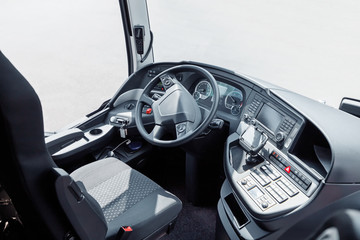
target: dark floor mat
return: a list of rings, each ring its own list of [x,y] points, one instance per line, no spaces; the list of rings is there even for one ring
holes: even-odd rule
[[[216,213],[216,206],[212,205],[206,206],[195,206],[191,203],[186,200],[186,194],[184,184],[185,179],[181,179],[177,175],[177,179],[171,181],[171,186],[168,187],[168,190],[177,196],[183,203],[183,208],[179,215],[173,231],[162,239],[167,240],[190,240],[194,239],[210,240],[215,239]]]
[[[183,208],[179,215],[177,222],[173,231],[162,239],[167,240],[182,240],[199,239],[206,240],[215,239],[216,212],[216,207],[198,207],[194,206],[190,203],[183,201]]]
[[[207,203],[207,205],[195,206],[186,199],[185,178],[185,164],[183,159],[176,159],[177,154],[174,154],[172,160],[162,161],[157,159],[158,163],[156,168],[148,175],[168,191],[176,195],[183,203],[183,208],[179,215],[173,231],[168,235],[164,236],[161,240],[195,240],[199,239],[204,240],[211,240],[215,239],[216,217],[217,212],[216,207],[216,203]]]

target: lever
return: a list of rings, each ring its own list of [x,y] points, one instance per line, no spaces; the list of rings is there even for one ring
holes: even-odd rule
[[[253,148],[251,148],[249,152],[252,157],[256,157],[261,149],[264,147],[268,139],[268,136],[266,134],[262,133],[262,139],[260,143],[257,147]]]
[[[258,130],[257,128],[252,125],[247,125],[246,123],[247,127],[246,129],[239,138],[239,143],[242,148],[248,153],[248,158],[245,160],[249,163],[256,163],[258,160],[258,155],[260,151],[265,145],[268,140],[268,136],[263,132]]]
[[[210,123],[208,127],[212,129],[222,129],[223,125],[224,125],[224,121],[221,119],[213,119]]]

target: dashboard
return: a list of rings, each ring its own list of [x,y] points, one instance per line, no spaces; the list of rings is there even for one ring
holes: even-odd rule
[[[217,80],[217,84],[219,89],[220,94],[220,98],[218,107],[218,111],[230,115],[239,117],[244,103],[245,98],[245,94],[241,86],[235,86],[225,82]],[[185,83],[186,86],[189,86],[189,91],[192,95],[198,104],[198,105],[206,108],[210,108],[213,102],[213,90],[210,84],[207,79],[197,78],[194,80],[190,76],[189,83]],[[158,96],[153,98],[159,98],[165,91],[161,81],[154,87],[152,92],[154,97],[156,93]],[[183,83],[187,80],[182,77],[188,74],[179,74],[175,77]]]
[[[339,198],[346,195],[350,188],[344,188],[347,183],[360,183],[360,176],[357,171],[360,167],[360,163],[353,152],[357,152],[360,133],[358,120],[330,107],[268,83],[255,80],[217,67],[196,63],[210,72],[216,79],[220,94],[216,115],[227,124],[228,135],[224,146],[224,170],[226,177],[221,190],[218,211],[222,224],[230,236],[249,238],[263,238],[270,233],[283,228],[288,223],[295,223],[303,219],[303,226],[311,227],[312,221],[321,221],[321,218],[312,217],[311,213],[324,209],[328,217],[331,211],[326,209],[333,199],[326,197],[336,190]],[[150,65],[140,70],[125,83],[110,103],[113,107],[106,121],[110,121],[111,116],[133,111],[141,90],[155,77],[166,69],[184,63],[159,63]],[[192,72],[175,72],[176,79],[187,89],[200,107],[209,109],[213,103],[213,90],[207,80]],[[153,99],[158,99],[165,93],[160,81],[151,92]],[[288,233],[288,236],[305,237],[307,233],[301,232]],[[148,109],[144,109],[143,115],[151,120],[151,111],[147,114]],[[286,227],[289,231],[296,225]],[[270,239],[278,236],[269,234]],[[347,200],[354,204],[358,201]],[[339,122],[346,123],[339,127]]]

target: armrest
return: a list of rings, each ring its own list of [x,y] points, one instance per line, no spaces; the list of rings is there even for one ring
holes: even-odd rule
[[[73,128],[55,134],[45,138],[45,142],[49,152],[51,155],[72,143],[79,140],[84,137],[84,132],[81,130],[77,128]]]

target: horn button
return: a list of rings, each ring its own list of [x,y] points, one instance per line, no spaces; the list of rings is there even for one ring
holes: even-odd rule
[[[155,123],[163,125],[171,124],[175,124],[187,121],[191,122],[195,122],[197,112],[196,111],[196,103],[192,96],[186,91],[182,90],[178,84],[174,84],[171,88],[168,89],[166,94],[162,97],[158,104],[156,101],[153,108],[154,110],[154,117]]]

